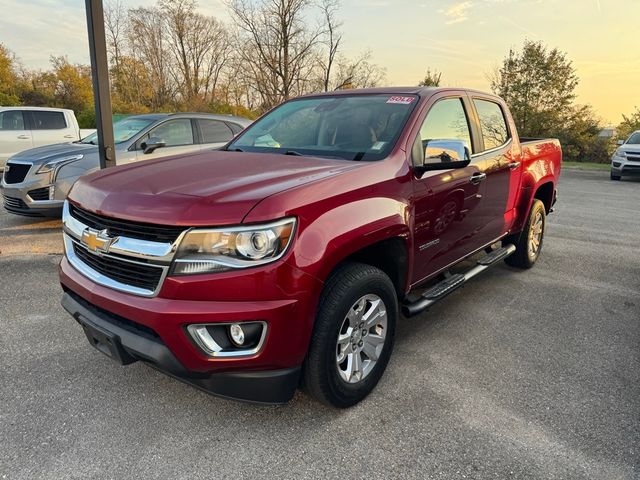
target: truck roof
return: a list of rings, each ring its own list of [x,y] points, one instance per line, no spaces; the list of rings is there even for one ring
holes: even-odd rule
[[[468,88],[456,87],[433,87],[411,86],[398,86],[396,87],[380,87],[360,89],[347,89],[315,93],[302,96],[305,97],[310,97],[325,96],[370,94],[407,95],[430,96],[435,93],[446,91],[462,91],[480,93],[484,95],[494,95],[487,92]]]

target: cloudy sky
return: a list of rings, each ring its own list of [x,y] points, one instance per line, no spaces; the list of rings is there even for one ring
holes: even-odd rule
[[[488,89],[487,73],[499,63],[510,47],[519,47],[524,39],[541,40],[566,52],[573,61],[582,80],[578,90],[580,103],[591,103],[605,122],[618,123],[623,113],[632,113],[634,106],[640,106],[640,0],[343,0],[342,13],[346,52],[353,55],[368,49],[372,50],[375,62],[387,68],[388,83],[396,85],[415,85],[429,67],[443,72],[444,84]],[[0,0],[0,41],[13,50],[27,67],[47,68],[49,55],[67,55],[72,62],[88,62],[87,34],[83,0]],[[228,21],[228,14],[220,0],[199,0],[200,12]],[[151,6],[155,0],[122,0],[128,6]]]

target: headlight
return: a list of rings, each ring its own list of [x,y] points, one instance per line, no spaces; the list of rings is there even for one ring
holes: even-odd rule
[[[70,163],[79,160],[83,158],[83,154],[76,154],[78,155],[69,156],[55,159],[45,163],[36,171],[36,174],[40,174],[49,173],[60,167],[64,164]]]
[[[615,151],[614,156],[616,156],[620,158],[626,158],[626,152],[623,150],[618,149],[618,150]]]
[[[219,272],[256,266],[273,262],[283,256],[292,240],[296,224],[296,220],[292,217],[267,224],[214,229],[192,229],[185,234],[177,250],[171,274],[180,275]]]

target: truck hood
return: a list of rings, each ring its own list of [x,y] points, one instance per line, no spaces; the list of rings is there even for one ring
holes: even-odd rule
[[[98,147],[90,144],[71,143],[58,144],[50,145],[34,148],[23,151],[13,156],[10,160],[29,161],[35,165],[39,165],[55,159],[67,156],[79,154],[88,155],[98,155]]]
[[[276,154],[215,151],[166,158],[117,167],[85,176],[76,182],[69,196],[71,201],[79,203],[82,207],[103,215],[141,222],[172,225],[197,226],[215,226],[241,223],[243,219],[256,204],[268,196],[308,183],[321,180],[361,166],[356,162],[309,157],[301,157]]]

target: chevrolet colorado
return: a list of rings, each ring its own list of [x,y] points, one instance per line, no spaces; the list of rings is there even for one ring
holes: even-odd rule
[[[389,361],[400,311],[407,317],[422,312],[487,268],[504,260],[513,267],[531,268],[540,255],[547,216],[555,202],[562,155],[558,140],[519,139],[507,106],[499,97],[471,90],[444,88],[387,88],[323,93],[289,100],[263,116],[221,150],[118,167],[85,176],[73,185],[63,212],[65,256],[60,265],[63,307],[79,322],[92,346],[124,365],[139,360],[206,391],[230,398],[266,403],[286,403],[300,384],[316,399],[333,406],[348,407],[362,400],[378,383]],[[474,264],[460,272],[460,261]]]

